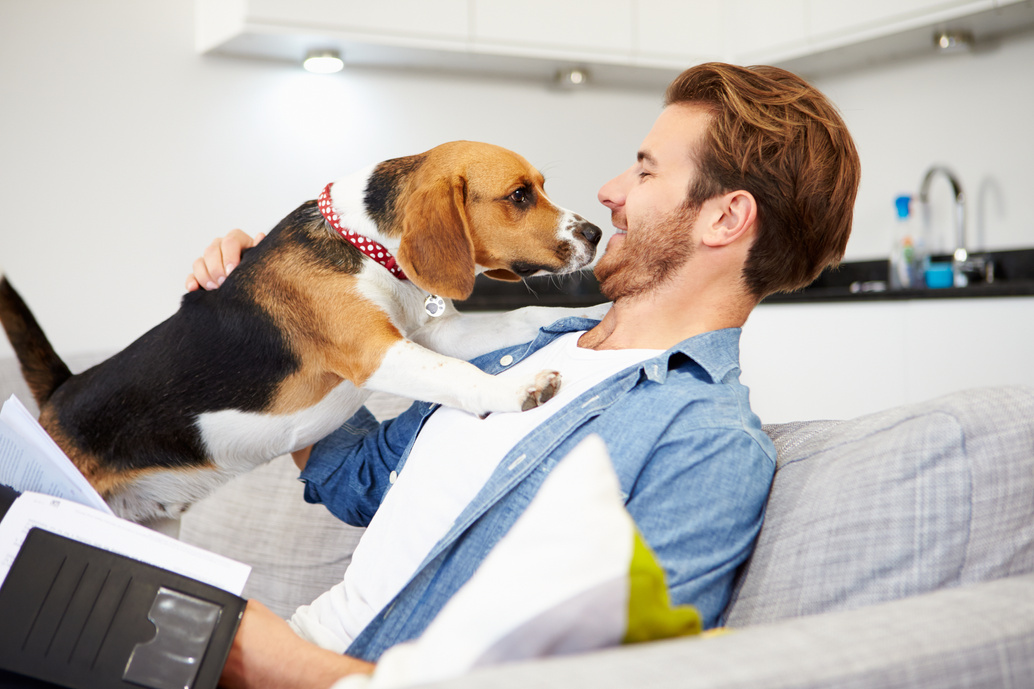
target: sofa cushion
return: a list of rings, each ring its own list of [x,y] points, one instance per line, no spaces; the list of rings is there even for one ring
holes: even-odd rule
[[[710,638],[698,637],[615,648],[582,655],[479,669],[448,682],[423,685],[423,689],[562,689],[585,687],[600,689],[986,689],[1034,687],[1034,576],[1028,575],[939,591],[900,601],[855,610],[789,620],[737,630]],[[351,689],[349,684],[341,684],[333,689]]]
[[[850,609],[957,585],[1034,571],[1034,389],[1015,387],[971,390],[842,422],[816,422],[766,428],[780,452],[764,525],[753,555],[745,566],[724,619],[729,626],[741,626],[840,609]]]
[[[322,506],[307,504],[303,498],[303,484],[298,481],[298,471],[289,456],[283,456],[233,480],[190,508],[180,519],[179,539],[251,565],[253,569],[243,595],[261,601],[281,617],[289,618],[299,606],[309,603],[340,581],[363,530],[343,523]],[[410,405],[410,400],[376,393],[367,401],[367,406],[379,419],[392,418]]]
[[[299,605],[309,602],[340,580],[363,530],[343,524],[321,506],[308,505],[302,498],[302,484],[297,481],[298,471],[289,456],[283,456],[229,482],[189,509],[180,519],[179,539],[250,565],[253,569],[242,594],[246,597],[259,600],[281,617],[289,617]]]

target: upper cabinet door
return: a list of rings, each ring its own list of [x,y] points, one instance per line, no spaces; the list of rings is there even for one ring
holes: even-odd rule
[[[648,63],[669,63],[677,67],[686,67],[699,62],[731,59],[731,54],[726,36],[726,25],[728,4],[711,0],[639,0],[636,7],[635,26],[635,54]]]
[[[626,62],[632,49],[633,0],[524,0],[519,3],[500,2],[496,0],[473,0],[473,26],[472,37],[475,48],[482,48],[494,52],[538,53],[546,56],[591,54],[606,62]]]
[[[795,55],[806,49],[808,36],[806,17],[807,0],[733,0],[728,3],[730,15],[726,25],[726,38],[730,45],[734,61],[744,64],[777,61],[787,55]]]
[[[374,2],[366,0],[245,0],[247,19],[250,23],[269,23],[273,25],[320,28],[324,30],[406,37],[450,38],[463,41],[467,39],[469,32],[469,0],[378,0]]]
[[[973,2],[973,0],[866,0],[862,2],[844,2],[840,0],[809,0],[810,10],[810,34],[816,38],[834,37],[838,35],[868,33],[873,31],[880,32],[890,24],[906,22],[930,23],[930,17],[938,12],[973,6],[977,9],[991,6],[991,0]]]

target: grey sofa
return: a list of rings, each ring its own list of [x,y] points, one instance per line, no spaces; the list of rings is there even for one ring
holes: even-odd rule
[[[435,687],[593,687],[597,688],[782,687],[1034,687],[1034,388],[1002,387],[967,391],[846,421],[814,421],[766,427],[780,454],[765,524],[754,553],[741,573],[725,618],[730,634],[621,647],[584,655],[554,658],[483,669]],[[261,600],[284,617],[339,580],[361,531],[339,523],[320,507],[304,504],[291,460],[283,457],[227,485],[183,515],[180,538],[254,565],[245,595]],[[10,364],[0,366],[0,391],[4,398],[15,388],[25,400],[24,387]],[[376,396],[370,408],[382,418],[397,414],[408,401]],[[69,363],[83,366],[91,356]]]

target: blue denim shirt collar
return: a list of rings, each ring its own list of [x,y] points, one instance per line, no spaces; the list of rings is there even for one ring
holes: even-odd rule
[[[741,328],[728,328],[704,333],[684,340],[657,356],[640,363],[638,367],[648,379],[658,383],[664,383],[673,364],[672,357],[685,356],[699,365],[715,383],[724,381],[729,374],[739,372],[738,354]],[[562,335],[572,332],[589,330],[599,324],[597,320],[578,317],[564,318],[541,329],[538,336],[530,343],[505,352],[519,361]],[[474,363],[490,373],[496,373],[507,367],[499,363],[499,352],[474,359]]]

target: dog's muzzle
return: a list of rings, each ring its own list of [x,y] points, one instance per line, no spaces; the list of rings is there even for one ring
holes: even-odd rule
[[[577,215],[573,215],[572,221],[567,225],[572,237],[573,253],[569,262],[572,270],[578,270],[592,261],[595,256],[597,247],[602,237],[602,232],[599,227]]]

